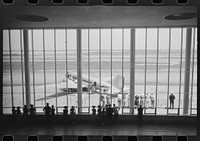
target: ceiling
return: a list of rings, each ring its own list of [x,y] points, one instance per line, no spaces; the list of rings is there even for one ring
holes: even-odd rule
[[[112,28],[119,27],[178,27],[197,26],[197,18],[186,20],[166,20],[162,17],[173,14],[180,13],[197,13],[197,6],[36,6],[4,6],[0,5],[0,26],[4,28],[89,28],[96,28],[100,27],[105,28],[114,27]],[[30,22],[17,20],[15,17],[21,15],[26,15],[24,14],[31,15],[38,15],[48,17],[50,21],[40,22]]]

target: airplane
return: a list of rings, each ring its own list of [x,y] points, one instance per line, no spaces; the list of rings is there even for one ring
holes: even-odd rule
[[[129,91],[128,89],[124,89],[124,78],[120,75],[115,76],[112,80],[104,81],[100,81],[99,79],[91,77],[89,79],[87,75],[82,74],[82,90],[83,94],[99,94],[100,96],[104,98],[108,96],[109,98],[113,97],[121,99],[122,97],[125,98],[125,95],[129,93]],[[67,72],[64,79],[56,85],[58,90],[56,94],[54,94],[50,95],[45,98],[40,98],[35,101],[40,101],[62,96],[73,94],[77,94],[77,74],[75,73],[71,73]],[[46,88],[48,86],[47,84]],[[55,85],[54,86],[55,88]]]

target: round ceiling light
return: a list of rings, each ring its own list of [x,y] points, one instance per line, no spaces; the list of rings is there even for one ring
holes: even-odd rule
[[[15,17],[17,19],[22,21],[35,22],[42,22],[49,21],[49,18],[43,16],[33,15],[19,15]]]
[[[197,13],[179,13],[170,15],[164,17],[164,19],[169,20],[183,20],[192,19],[197,17]]]

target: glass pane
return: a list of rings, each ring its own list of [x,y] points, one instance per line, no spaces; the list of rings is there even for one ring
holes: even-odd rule
[[[146,29],[142,29],[144,28],[140,29],[136,29],[136,46],[135,63],[136,68],[135,71],[135,102],[134,102],[136,107],[138,107],[140,105],[144,106],[144,92],[145,70],[145,38],[146,34],[145,33]],[[137,109],[136,111],[133,113],[137,113]]]
[[[85,29],[80,31],[82,31],[82,37],[81,41],[82,47],[82,80],[88,80],[89,76],[89,68],[88,64],[89,66],[89,60],[90,62],[89,58],[88,37],[88,30]],[[92,111],[88,108],[87,107],[91,106],[90,105],[89,96],[90,95],[89,86],[90,83],[88,83],[84,81],[82,81],[82,86],[83,84],[82,91],[82,107],[86,107],[86,108],[82,108],[82,112],[90,112]],[[88,111],[89,109],[90,111]]]
[[[180,65],[181,47],[181,29],[179,28],[172,28],[171,31],[171,41],[170,58],[170,69],[169,92],[169,106],[168,106],[170,110],[169,111],[169,115],[170,113],[174,114],[178,114],[179,102],[179,91],[180,73]],[[174,100],[174,104],[170,103],[170,95],[173,94],[175,98]]]
[[[146,85],[145,102],[145,108],[146,108],[145,112],[148,113],[155,113],[155,111],[153,105],[154,105],[153,100],[155,96],[156,86],[156,74],[157,56],[157,29],[151,28],[149,29],[147,29],[147,60],[146,81]]]
[[[46,104],[45,94],[45,90],[46,90],[44,86],[46,85],[45,82],[45,76],[44,71],[45,73],[44,66],[44,60],[45,54],[43,48],[44,48],[43,43],[43,31],[41,30],[33,30],[33,41],[34,47],[33,45],[34,52],[33,50],[34,56],[34,65],[35,79],[35,95],[36,101],[35,106],[36,108],[40,106],[40,107],[44,107]],[[43,100],[38,100],[41,99]]]
[[[157,114],[160,115],[166,115],[167,113],[167,108],[166,110],[167,105],[167,101],[168,97],[167,96],[168,78],[168,64],[169,46],[169,29],[165,28],[160,28],[159,36],[160,34],[159,43],[159,50],[158,67],[158,83],[157,100]]]
[[[89,51],[90,69],[89,80],[91,83],[92,86],[95,83],[93,82],[99,83],[100,77],[99,79],[100,73],[99,67],[100,65],[100,55],[99,49],[100,51],[99,42],[99,30],[95,29],[90,29],[89,32]],[[90,106],[95,106],[100,105],[100,98],[99,100],[100,95],[96,92],[95,84],[94,86],[95,87],[91,86],[90,95]]]
[[[130,29],[124,29],[124,51],[123,58],[124,56],[123,62],[124,60],[123,64],[123,68],[124,82],[124,94],[125,94],[122,100],[122,106],[125,107],[129,107],[130,105],[130,95],[129,91],[130,87]],[[125,112],[126,113],[124,110],[123,113]],[[129,109],[128,111],[130,111]]]

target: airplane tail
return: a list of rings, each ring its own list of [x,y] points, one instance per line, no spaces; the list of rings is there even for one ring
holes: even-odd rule
[[[112,85],[117,88],[119,89],[123,89],[124,87],[124,77],[120,76],[122,75],[119,75],[115,76],[112,80]],[[111,80],[107,81],[107,82],[111,84]]]

